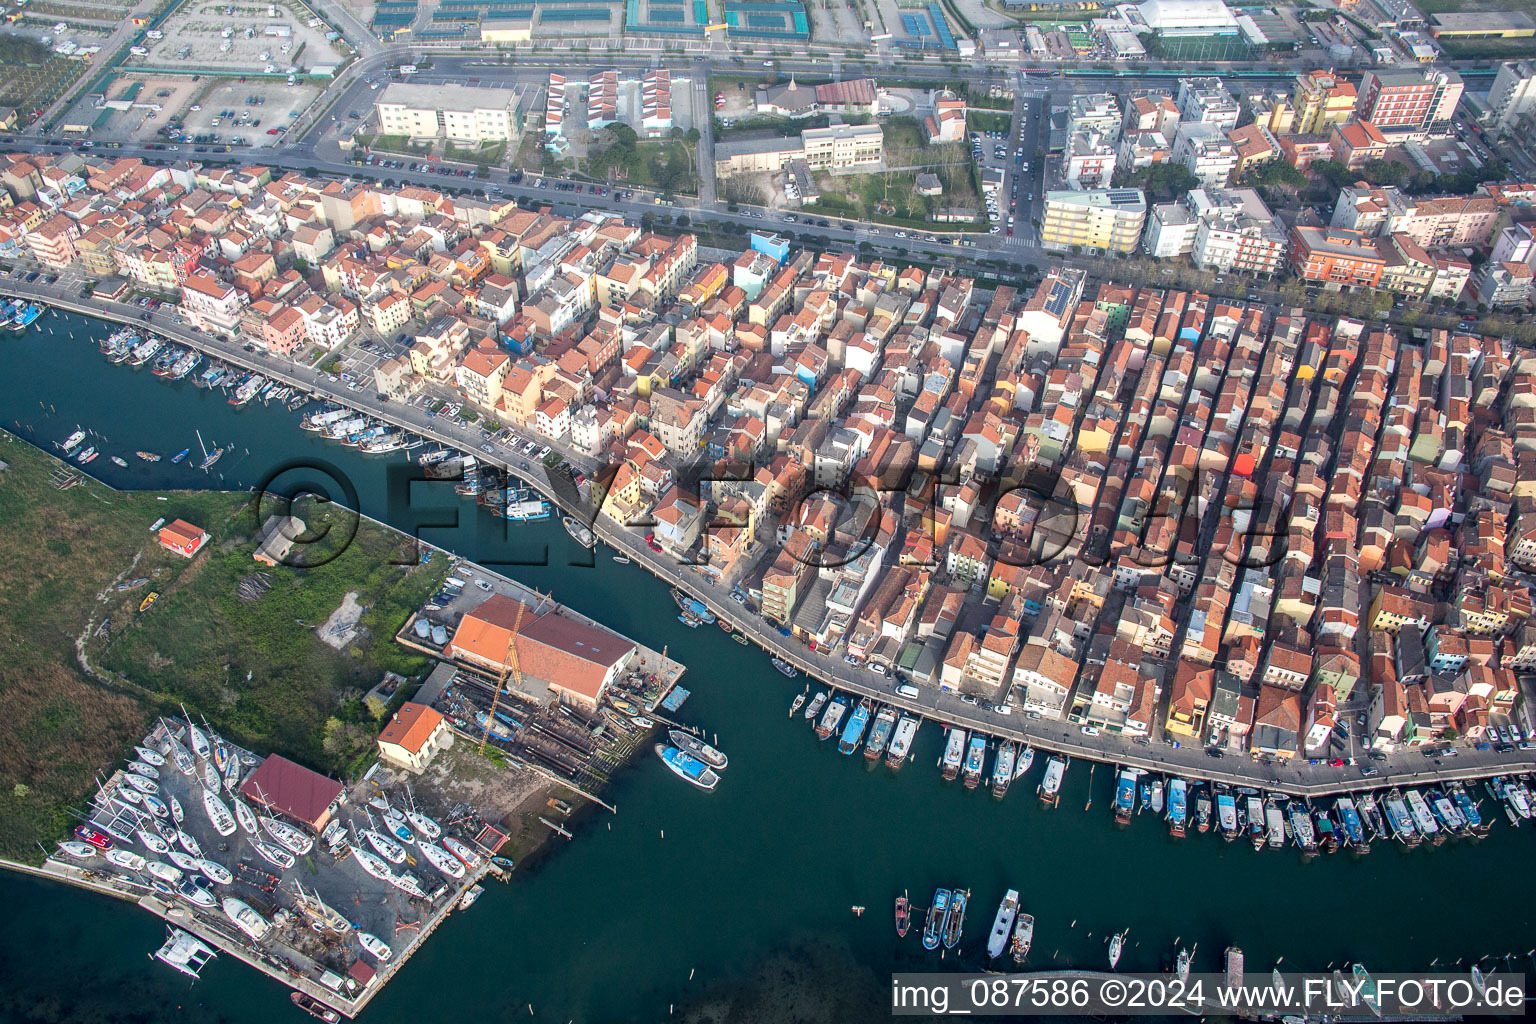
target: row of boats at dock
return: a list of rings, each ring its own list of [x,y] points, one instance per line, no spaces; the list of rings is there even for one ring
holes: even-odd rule
[[[22,331],[32,326],[48,308],[42,304],[18,299],[0,299],[0,328],[16,331]]]
[[[1308,856],[1345,849],[1365,854],[1374,840],[1392,839],[1411,847],[1424,842],[1439,844],[1451,837],[1482,838],[1492,827],[1475,789],[1458,781],[1341,795],[1326,802],[1239,786],[1188,780],[1124,766],[1117,771],[1113,807],[1116,823],[1125,824],[1144,811],[1164,818],[1172,837],[1215,830],[1230,842],[1247,834],[1255,849],[1295,846]],[[891,707],[825,690],[811,697],[808,690],[795,696],[789,714],[802,712],[822,741],[837,736],[838,751],[849,756],[862,747],[865,759],[897,768],[907,760],[922,719]],[[1006,739],[996,741],[989,773],[987,761],[994,741],[983,733],[949,725],[939,766],[944,779],[975,789],[988,780],[992,794],[1000,799],[1037,759],[1033,747]],[[1535,778],[1510,776],[1485,780],[1483,790],[1514,826],[1530,819],[1536,809]],[[1044,806],[1056,807],[1070,758],[1062,754],[1049,755],[1036,793]]]

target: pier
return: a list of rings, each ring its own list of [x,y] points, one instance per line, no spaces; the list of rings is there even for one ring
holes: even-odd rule
[[[722,593],[716,584],[648,548],[639,534],[588,508],[573,484],[550,476],[543,466],[502,451],[482,453],[479,428],[457,425],[400,403],[378,402],[370,388],[354,392],[329,381],[329,375],[207,336],[159,315],[146,322],[139,307],[115,303],[91,305],[17,282],[6,282],[5,290],[85,315],[149,330],[251,372],[257,372],[319,398],[341,405],[467,454],[491,466],[516,474],[563,511],[590,525],[597,538],[672,587],[680,587],[770,655],[783,659],[819,683],[925,718],[1033,746],[1038,750],[1177,775],[1191,780],[1259,787],[1289,796],[1315,798],[1444,780],[1469,780],[1536,770],[1536,749],[1492,755],[1462,749],[1456,759],[1436,761],[1413,750],[1396,752],[1370,777],[1360,775],[1358,766],[1333,767],[1307,764],[1304,759],[1266,764],[1240,754],[1208,759],[1201,748],[1130,740],[1109,732],[1090,737],[1064,721],[1031,720],[988,712],[928,688],[915,700],[895,694],[896,680],[859,670],[836,659],[815,655]],[[575,455],[572,462],[590,468],[591,459]]]

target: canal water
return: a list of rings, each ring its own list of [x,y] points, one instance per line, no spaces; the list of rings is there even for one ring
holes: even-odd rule
[[[404,464],[404,454],[370,458],[297,429],[296,415],[274,407],[231,408],[222,396],[104,361],[94,343],[107,326],[61,314],[43,321],[53,332],[3,338],[7,382],[0,392],[0,423],[47,447],[81,425],[99,433],[98,446],[129,461],[126,471],[100,458],[89,468],[117,487],[250,487],[294,460],[324,461],[351,481],[364,513],[403,527],[457,512],[459,526],[422,530],[422,537],[505,571],[686,663],[692,696],[679,715],[717,738],[731,762],[712,794],[689,788],[648,754],[620,776],[609,795],[619,813],[579,817],[575,837],[449,919],[364,1013],[371,1022],[469,1021],[870,1021],[886,1019],[891,971],[979,968],[992,913],[1005,888],[1016,888],[1037,922],[1031,968],[1105,968],[1107,935],[1129,928],[1121,970],[1170,968],[1178,943],[1198,943],[1195,970],[1219,971],[1224,947],[1240,945],[1250,972],[1266,972],[1281,956],[1292,971],[1362,960],[1375,971],[1399,971],[1516,953],[1509,969],[1529,969],[1531,902],[1518,895],[1532,837],[1499,821],[1489,839],[1410,851],[1382,841],[1364,859],[1341,853],[1304,864],[1297,856],[1195,834],[1176,842],[1150,813],[1119,830],[1111,821],[1111,768],[1073,763],[1057,810],[1041,810],[1034,797],[1044,758],[1001,800],[939,779],[940,731],[930,723],[920,732],[913,759],[897,773],[839,753],[786,710],[805,683],[780,677],[760,651],[737,644],[716,628],[683,628],[665,586],[642,570],[576,549],[556,521],[512,527],[480,514],[445,485],[417,485],[412,506],[388,501],[388,466]],[[0,932],[0,1020],[264,1021],[297,1016],[281,986],[221,957],[196,985],[144,957],[163,939],[163,923],[129,905],[0,872],[0,897],[9,925]],[[923,908],[935,886],[970,888],[974,905],[958,955],[926,954],[916,936],[896,939],[891,902],[905,890]],[[170,455],[198,441],[235,446],[212,472],[133,459],[138,448]]]

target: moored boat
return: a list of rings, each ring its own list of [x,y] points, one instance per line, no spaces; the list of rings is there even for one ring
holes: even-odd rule
[[[815,695],[805,709],[804,716],[805,720],[814,720],[828,700],[830,695],[828,691],[822,691]]]
[[[1041,803],[1052,807],[1056,806],[1059,800],[1059,793],[1067,763],[1063,756],[1054,755],[1048,758],[1038,793]]]
[[[908,895],[905,891],[902,895],[895,900],[895,926],[898,937],[904,938],[908,933],[910,925],[910,901]]]
[[[941,764],[941,773],[944,780],[951,781],[958,777],[965,755],[967,735],[966,730],[957,726],[948,727],[945,748]]]
[[[290,992],[290,999],[299,1008],[314,1018],[319,1019],[329,1024],[338,1024],[341,1018],[339,1012],[305,993],[295,990]]]
[[[996,913],[987,946],[988,957],[995,959],[1002,956],[1008,946],[1018,910],[1019,895],[1017,891],[1009,889],[1006,893]]]
[[[923,946],[929,950],[937,949],[941,943],[943,930],[949,907],[950,891],[943,888],[936,890],[928,911],[922,937]]]
[[[985,735],[978,731],[971,734],[962,773],[962,782],[967,789],[974,789],[979,785],[983,772],[988,741]]]
[[[657,743],[653,749],[672,772],[698,788],[712,791],[718,784],[719,776],[703,762],[689,754],[670,746]]]
[[[827,706],[815,731],[818,738],[822,740],[828,739],[837,730],[843,716],[847,709],[847,700],[839,694]]]
[[[886,752],[885,763],[892,768],[899,768],[909,756],[914,738],[921,720],[903,712],[896,726]]]
[[[771,659],[774,668],[787,677],[794,678],[799,675],[799,669],[780,658],[775,657]]]
[[[864,747],[864,757],[870,761],[878,760],[885,751],[890,740],[897,721],[897,711],[889,706],[884,706],[876,714]]]
[[[952,949],[957,946],[963,935],[964,920],[969,898],[969,890],[952,890],[949,907],[945,917],[943,937],[943,944],[946,949]]]
[[[728,767],[728,758],[722,752],[693,735],[680,729],[673,729],[668,731],[668,737],[673,746],[692,755],[714,769],[723,770]]]
[[[1024,964],[1032,944],[1034,925],[1034,917],[1029,914],[1019,914],[1016,921],[1010,947],[1010,952],[1015,963]]]
[[[1013,779],[1017,748],[1012,741],[1005,740],[1000,742],[994,764],[991,780],[991,790],[994,797],[1001,798],[1005,795]]]
[[[1170,834],[1176,838],[1185,836],[1187,816],[1187,783],[1183,778],[1175,777],[1170,780],[1168,791],[1168,809],[1167,818]]]
[[[872,704],[868,698],[864,698],[858,704],[844,726],[839,739],[838,748],[839,752],[845,755],[853,753],[861,744],[870,716]]]

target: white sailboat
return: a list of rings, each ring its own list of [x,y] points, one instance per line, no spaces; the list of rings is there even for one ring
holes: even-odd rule
[[[418,848],[434,868],[454,879],[461,879],[465,873],[464,865],[456,858],[440,847],[425,841],[418,841]]]
[[[171,885],[177,884],[182,879],[182,873],[179,869],[159,861],[146,861],[145,870],[154,877]]]
[[[165,943],[152,957],[195,979],[199,977],[199,972],[216,954],[212,948],[185,930],[171,928]]]
[[[258,839],[252,839],[252,846],[263,858],[285,870],[291,869],[296,863],[295,858],[283,848]]]
[[[249,834],[253,836],[259,836],[259,826],[256,815],[244,801],[238,797],[232,798],[235,811],[240,827]]]
[[[211,746],[206,735],[191,722],[190,717],[187,717],[188,739],[192,749],[192,753],[201,759],[208,759],[211,755]],[[186,715],[185,707],[182,714]]]
[[[172,849],[167,854],[176,867],[185,872],[199,872],[201,868],[201,858],[193,856],[179,850]]]
[[[152,852],[159,854],[167,854],[170,849],[169,845],[157,835],[144,829],[139,829],[136,833],[141,843]]]
[[[274,839],[289,850],[300,856],[308,854],[313,846],[313,839],[298,828],[269,816],[259,818],[263,829]]]
[[[157,768],[147,763],[139,761],[131,761],[126,766],[128,771],[136,775],[153,780],[158,780],[160,776]]]
[[[164,766],[166,762],[164,756],[151,748],[143,746],[135,746],[135,751],[138,756],[139,760],[152,766],[158,768]]]
[[[354,845],[351,851],[361,867],[370,875],[382,881],[393,883],[394,876],[387,863],[380,857],[358,846]]]
[[[206,789],[202,795],[206,813],[217,832],[223,837],[227,837],[233,834],[237,829],[237,823],[229,809],[213,789]]]
[[[202,852],[200,845],[193,835],[183,831],[178,830],[176,834],[176,842],[188,853],[195,857],[202,857]]]
[[[179,801],[173,795],[167,794],[166,800],[171,818],[177,826],[181,825],[184,819],[184,811],[182,806]]]
[[[233,883],[233,874],[223,864],[207,858],[203,858],[199,861],[198,870],[212,881],[220,885],[229,885]]]
[[[1123,951],[1123,945],[1125,938],[1128,934],[1128,928],[1126,931],[1113,935],[1109,943],[1108,958],[1111,969],[1115,969]]]
[[[405,859],[405,851],[401,846],[375,829],[369,828],[360,830],[362,838],[381,856],[391,863],[400,865]]]

